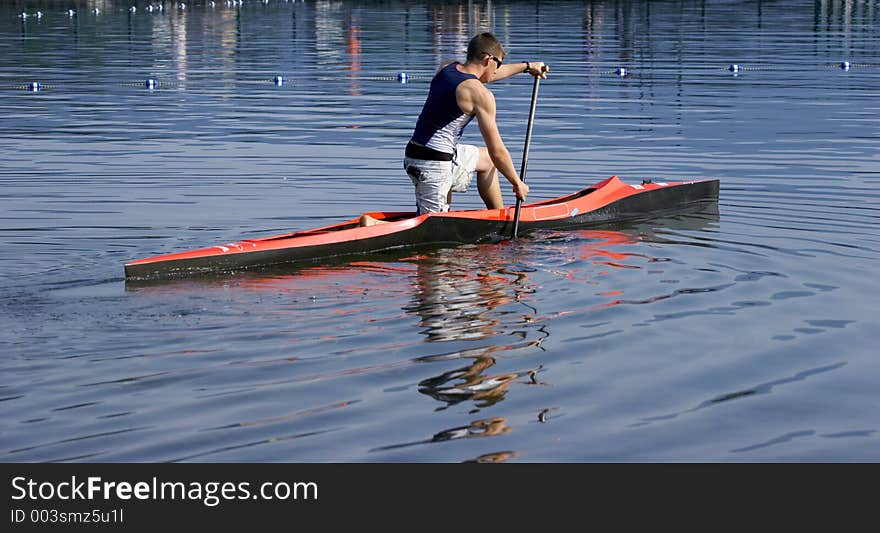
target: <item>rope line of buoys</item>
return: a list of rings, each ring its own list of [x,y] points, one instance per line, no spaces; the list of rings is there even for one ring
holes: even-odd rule
[[[366,81],[396,81],[402,84],[405,84],[415,80],[425,79],[429,79],[433,77],[433,75],[429,75],[415,74],[402,71],[393,76],[367,76],[359,77],[358,79]]]
[[[607,76],[611,75],[619,77],[626,77],[630,75],[630,70],[626,67],[618,67],[611,70],[600,71],[599,74],[601,76]]]
[[[753,66],[734,63],[722,68],[727,71],[735,75],[744,72],[777,71],[784,70],[784,67],[768,65],[761,65]],[[821,68],[832,68],[847,71],[858,68],[880,68],[880,64],[858,63],[847,61],[820,65]],[[622,78],[633,76],[633,71],[627,67],[622,66],[612,69],[600,70],[597,74],[600,76],[614,76]]]
[[[842,70],[847,71],[854,68],[876,68],[880,67],[880,64],[856,63],[851,62],[847,61],[842,61],[842,62],[835,64],[828,65],[828,68],[838,68]]]
[[[4,85],[6,84],[0,84],[0,89],[9,90],[23,90],[31,92],[38,92],[44,89],[52,89],[57,87],[57,85],[47,84],[37,81],[32,81],[32,82]]]
[[[786,69],[784,67],[768,65],[750,66],[735,63],[728,66],[726,70],[735,74],[742,72],[777,71]],[[841,61],[839,62],[820,65],[821,68],[832,69],[838,69],[846,71],[856,68],[875,68],[880,67],[878,64],[862,63],[858,63],[847,61]]]
[[[371,76],[341,77],[333,78],[341,81],[354,79],[358,81],[395,81],[402,84],[415,80],[432,79],[431,75],[415,74],[400,72],[393,76]],[[127,87],[142,87],[150,90],[164,88],[180,87],[183,83],[176,81],[165,81],[154,78],[148,78],[142,81],[127,81],[112,83],[108,85]],[[22,83],[0,84],[0,90],[25,90],[33,92],[38,92],[44,89],[56,88],[65,85],[64,83],[58,84],[48,84],[36,81]],[[271,78],[248,80],[234,79],[234,84],[247,85],[251,84],[258,85],[271,83],[280,88],[292,80],[284,75],[276,75]]]
[[[158,0],[148,4],[144,7],[140,8],[149,13],[163,14],[166,11],[165,6],[166,3],[170,4],[170,10],[185,11],[189,8],[185,1],[174,1]],[[237,8],[245,5],[245,0],[209,0],[203,3],[203,7],[214,9],[218,7],[224,6],[228,8]],[[42,11],[37,11],[33,13],[22,12],[17,16],[23,20],[31,18],[40,19],[45,15]],[[123,10],[133,15],[139,13],[139,7],[136,5],[132,5],[127,8],[120,8],[116,11]],[[79,17],[79,13],[73,9],[69,9],[59,13],[69,18]],[[95,7],[89,10],[90,14],[96,16],[101,15],[102,11],[99,7]],[[278,0],[278,2],[289,3],[296,3],[297,0]],[[270,0],[261,0],[262,5],[268,5]],[[247,3],[256,3],[254,0]]]
[[[416,73],[401,71],[394,75],[384,76],[334,76],[321,79],[341,81],[376,81],[380,82],[389,81],[405,84],[419,80],[431,80],[434,74]],[[141,87],[151,90],[166,88],[180,87],[183,83],[175,81],[165,81],[153,78],[148,78],[142,81],[129,81],[112,83],[116,86]],[[31,92],[39,92],[45,89],[52,89],[64,86],[64,83],[57,84],[53,83],[47,84],[40,81],[5,84],[0,84],[0,90],[25,90]],[[284,86],[295,79],[279,74],[269,78],[249,80],[235,79],[230,81],[240,85],[258,85],[271,83],[278,87]],[[848,71],[856,69],[880,68],[880,64],[840,61],[840,62],[821,64],[820,68]],[[783,67],[768,65],[751,66],[740,64],[731,64],[723,69],[735,75],[745,72],[778,71]],[[633,76],[633,71],[627,67],[618,67],[611,69],[603,69],[595,73],[601,76],[613,76],[624,78]]]

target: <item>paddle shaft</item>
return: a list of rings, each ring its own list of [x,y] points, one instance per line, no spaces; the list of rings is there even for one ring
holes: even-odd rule
[[[520,176],[521,181],[525,181],[531,139],[532,127],[534,122],[539,84],[540,80],[540,76],[535,76],[531,100],[530,109],[523,151],[523,155]],[[518,229],[522,200],[517,197],[513,225],[512,238],[517,238]]]

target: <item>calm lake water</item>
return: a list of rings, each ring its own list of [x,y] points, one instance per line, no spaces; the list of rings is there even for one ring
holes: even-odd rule
[[[0,461],[458,462],[463,461],[632,462],[876,461],[880,459],[880,362],[877,357],[880,235],[880,1],[314,2],[211,2],[77,1],[4,1],[0,9]],[[530,200],[552,198],[616,174],[627,182],[720,178],[719,210],[614,228],[540,233],[517,241],[367,258],[353,263],[138,286],[124,283],[123,263],[142,257],[329,224],[372,210],[411,210],[414,198],[400,159],[437,65],[462,55],[469,37],[481,29],[495,32],[509,48],[509,61],[542,59],[553,69],[541,86],[529,160]],[[521,153],[532,87],[529,76],[494,83],[501,132],[517,162]],[[474,191],[454,198],[455,208],[480,207]],[[477,125],[471,125],[466,140],[480,143]]]

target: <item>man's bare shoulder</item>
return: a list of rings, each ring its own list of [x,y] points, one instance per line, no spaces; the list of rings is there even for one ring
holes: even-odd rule
[[[494,103],[494,96],[484,84],[476,79],[469,79],[460,83],[456,90],[456,97],[460,108],[466,113],[474,115],[479,108],[491,107]]]

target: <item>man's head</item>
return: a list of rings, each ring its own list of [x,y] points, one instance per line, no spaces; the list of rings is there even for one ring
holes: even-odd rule
[[[477,35],[470,40],[467,52],[467,61],[472,63],[485,61],[488,58],[495,62],[497,67],[499,67],[506,54],[500,42],[495,36],[488,32],[484,32]]]

